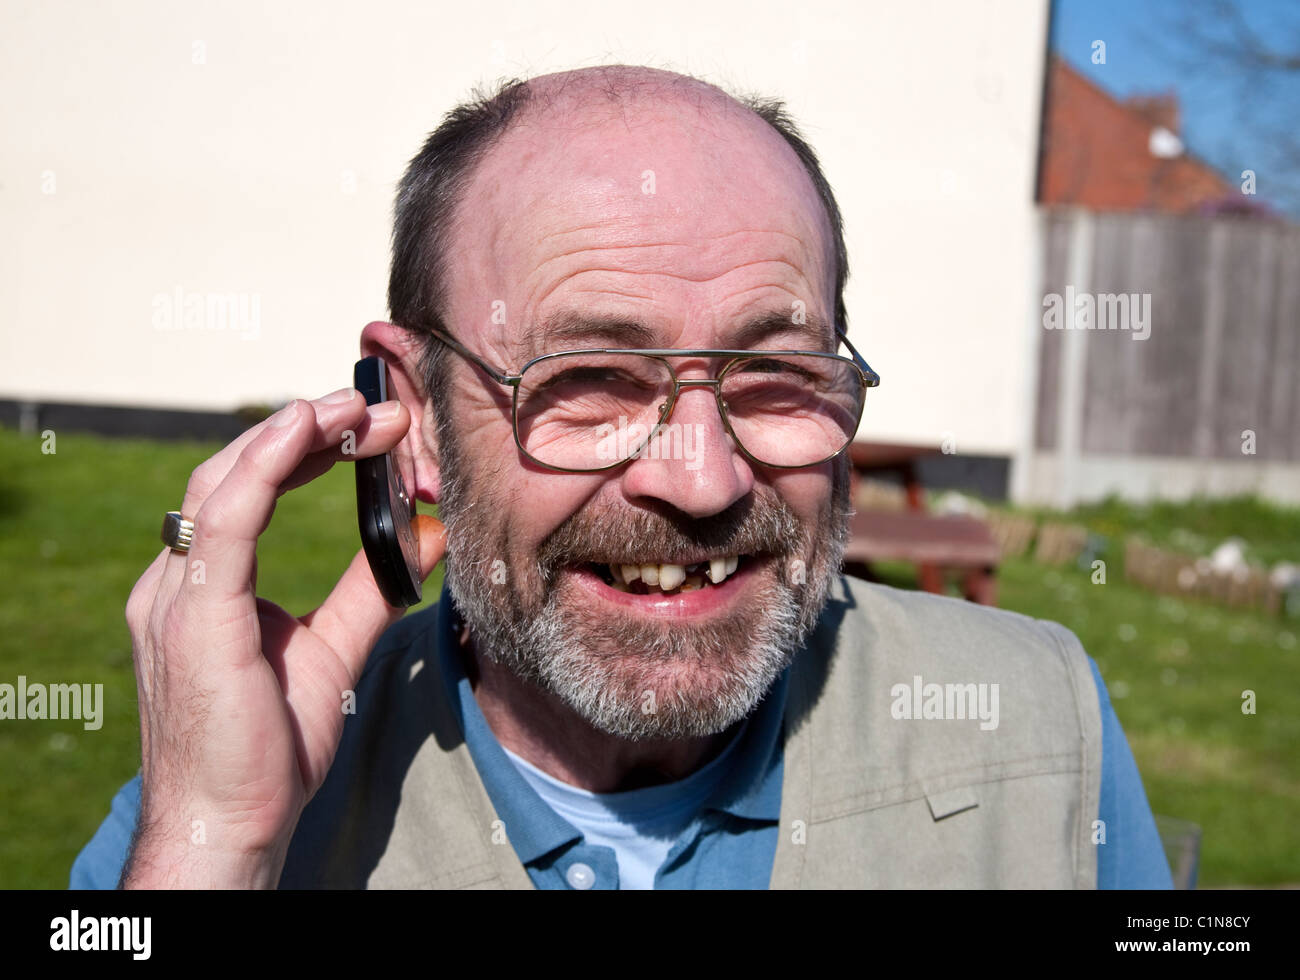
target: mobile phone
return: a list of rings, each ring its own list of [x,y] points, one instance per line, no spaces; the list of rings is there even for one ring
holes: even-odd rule
[[[411,522],[415,515],[414,502],[406,490],[398,463],[390,451],[382,455],[357,460],[355,464],[359,529],[367,559],[381,594],[391,606],[404,608],[420,602],[422,595],[419,561],[419,546]],[[354,387],[362,393],[368,406],[389,400],[390,382],[388,367],[381,358],[372,355],[357,362],[354,369]]]

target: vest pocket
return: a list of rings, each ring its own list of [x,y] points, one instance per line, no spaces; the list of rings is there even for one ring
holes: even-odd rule
[[[933,820],[937,822],[955,814],[977,807],[979,803],[975,787],[967,786],[939,792],[926,794],[926,798]]]

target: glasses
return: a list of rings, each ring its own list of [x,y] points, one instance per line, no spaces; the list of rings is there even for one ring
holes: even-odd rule
[[[641,455],[698,459],[702,446],[668,421],[683,387],[712,387],[723,425],[742,455],[760,466],[793,469],[821,464],[843,452],[857,432],[868,388],[878,386],[880,379],[837,327],[836,333],[853,358],[820,351],[633,349],[587,349],[544,354],[527,362],[516,375],[493,367],[440,329],[430,328],[431,334],[483,370],[497,383],[513,388],[512,421],[516,445],[527,458],[545,469],[578,473],[599,472],[617,467]],[[712,379],[679,379],[668,357],[728,358]]]

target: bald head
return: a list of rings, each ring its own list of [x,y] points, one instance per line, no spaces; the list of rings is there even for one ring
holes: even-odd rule
[[[685,119],[688,110],[694,110],[695,125],[705,125],[710,115],[721,120],[755,116],[754,111],[717,86],[690,76],[641,66],[605,65],[538,76],[525,82],[528,98],[521,120],[552,127],[555,132],[569,132],[589,126],[619,120],[631,125],[639,118],[669,111],[680,111]]]

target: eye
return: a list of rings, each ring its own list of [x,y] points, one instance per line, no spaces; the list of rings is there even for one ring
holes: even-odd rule
[[[791,378],[811,378],[813,374],[799,365],[783,360],[771,358],[751,359],[741,364],[733,373],[766,374],[773,375],[783,374]]]
[[[554,388],[567,386],[621,384],[639,384],[644,380],[625,370],[609,366],[579,366],[565,369],[533,385],[533,390],[540,393]]]

